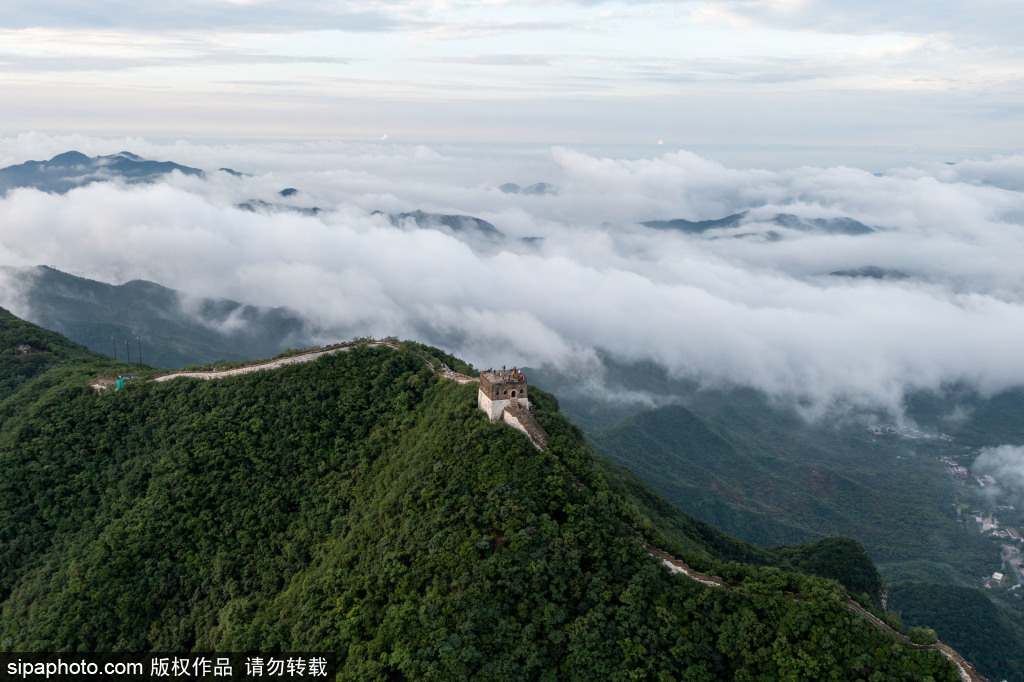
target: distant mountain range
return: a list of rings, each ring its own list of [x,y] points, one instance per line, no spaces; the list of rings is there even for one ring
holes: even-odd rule
[[[127,151],[111,155],[90,157],[77,151],[68,151],[45,161],[30,161],[0,169],[0,195],[16,188],[26,187],[54,193],[62,193],[94,183],[115,180],[130,183],[154,183],[173,171],[201,177],[206,171],[168,161],[149,160]],[[490,250],[505,241],[505,235],[492,224],[482,219],[465,215],[430,213],[420,210],[398,213],[374,211],[372,215],[384,215],[392,225],[399,227],[410,222],[418,227],[443,231],[481,250]],[[254,213],[294,213],[311,217],[319,216],[325,210],[318,206],[293,204],[301,192],[292,186],[279,191],[271,200],[254,198],[234,204],[238,209]],[[516,185],[503,185],[503,191],[527,194],[545,194],[554,192],[555,188],[544,183],[538,183],[522,190]],[[248,175],[229,168],[218,169],[240,179]],[[534,244],[542,238],[528,237],[522,243]]]
[[[499,188],[502,192],[512,194],[532,195],[536,196],[554,194],[558,191],[556,187],[547,183],[540,182],[525,187],[521,187],[515,183],[507,183],[500,186]]]
[[[201,176],[205,171],[173,162],[149,160],[127,151],[109,155],[90,157],[78,151],[67,151],[45,161],[30,161],[0,169],[0,195],[16,188],[29,187],[48,192],[61,193],[93,183],[114,180],[130,183],[155,182],[175,171],[186,175]],[[783,240],[786,231],[856,236],[873,233],[876,229],[850,217],[814,218],[785,213],[768,216],[752,215],[749,210],[714,219],[695,221],[680,218],[639,222],[645,227],[694,234],[706,234],[750,226],[750,231],[726,233],[720,235],[735,238],[758,238],[769,241]],[[490,222],[468,215],[431,213],[420,210],[397,213],[374,211],[375,215],[385,215],[391,224],[399,226],[410,221],[418,227],[444,231],[480,250],[494,249],[506,236]],[[292,212],[308,216],[317,216],[324,210],[318,206],[285,204],[279,199],[289,199],[300,193],[298,189],[290,187],[277,193],[273,200],[254,198],[235,204],[236,208],[257,213]],[[541,182],[524,187],[510,182],[498,187],[503,193],[538,196],[556,194],[559,189],[547,183]],[[854,271],[841,271],[832,274],[857,277],[879,277],[877,273],[866,270],[862,273]],[[218,170],[240,178],[248,175],[227,167]],[[536,244],[542,238],[528,237],[518,241],[528,244]],[[890,279],[895,273],[884,273]]]
[[[495,250],[506,242],[507,236],[491,223],[482,219],[466,215],[429,213],[419,210],[399,213],[385,213],[381,211],[374,211],[372,215],[384,216],[390,224],[396,227],[402,227],[410,224],[422,229],[431,229],[446,233],[466,243],[476,250],[486,252]],[[519,243],[532,246],[544,239],[540,237],[526,237],[518,240]]]
[[[308,323],[288,309],[252,306],[226,299],[192,297],[152,282],[139,280],[113,285],[71,275],[49,267],[41,266],[30,268],[3,268],[3,273],[18,281],[25,318],[45,328],[58,332],[96,352],[138,361],[140,336],[144,363],[149,365],[176,368],[191,364],[269,357],[291,347],[310,346],[313,331]]]
[[[752,216],[748,210],[717,219],[694,221],[682,219],[643,221],[639,224],[656,229],[673,230],[694,234],[701,234],[714,230],[742,227],[749,224],[770,225],[803,232],[814,232],[830,234],[855,235],[869,234],[877,230],[850,217],[824,218],[808,218],[790,214],[776,214],[772,216]],[[770,231],[767,236],[781,237],[778,232]],[[734,235],[742,238],[749,234]]]
[[[152,161],[126,151],[111,155],[91,157],[76,151],[70,151],[58,155],[46,161],[30,161],[0,169],[0,194],[21,187],[30,187],[48,192],[63,193],[75,188],[100,181],[106,181],[117,178],[130,183],[151,182],[169,173],[177,171],[186,175],[202,175],[202,170],[167,161]]]

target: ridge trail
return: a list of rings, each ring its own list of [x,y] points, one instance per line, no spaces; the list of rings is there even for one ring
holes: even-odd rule
[[[864,617],[876,627],[900,640],[904,645],[917,649],[929,649],[938,651],[957,667],[961,682],[990,682],[978,673],[973,666],[949,646],[940,642],[933,644],[917,644],[904,635],[894,630],[847,595],[846,603],[847,609]],[[691,579],[711,587],[743,592],[742,586],[732,585],[719,577],[699,572],[656,546],[645,543],[645,549],[652,556],[658,559],[674,574],[680,573]],[[799,595],[793,595],[793,599],[800,599]]]
[[[152,381],[160,382],[182,377],[195,378],[204,380],[217,379],[260,371],[275,369],[287,365],[304,363],[314,361],[322,356],[347,351],[360,342],[347,342],[301,352],[297,354],[270,360],[258,361],[254,363],[225,370],[201,371],[183,371],[170,373],[153,378]],[[374,341],[367,344],[369,347],[386,346],[397,349],[399,345],[388,341]]]

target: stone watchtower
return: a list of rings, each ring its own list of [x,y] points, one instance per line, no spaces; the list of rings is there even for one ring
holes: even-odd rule
[[[527,385],[525,377],[514,367],[510,370],[490,371],[481,371],[479,375],[478,407],[488,414],[491,421],[500,420],[506,408],[511,406],[516,412],[520,406],[528,410],[530,405],[527,396]],[[513,401],[518,404],[512,405]]]
[[[495,371],[491,370],[479,372],[478,407],[486,413],[492,422],[501,421],[527,434],[534,446],[541,450],[547,450],[548,434],[535,419],[527,395],[527,386],[525,376],[514,367],[510,370]]]

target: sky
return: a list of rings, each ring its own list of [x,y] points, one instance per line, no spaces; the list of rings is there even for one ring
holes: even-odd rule
[[[94,0],[40,0],[5,4],[0,21],[0,133],[11,136],[34,131],[51,134],[134,135],[163,140],[310,139],[570,145],[631,145],[633,155],[655,155],[658,145],[699,151],[734,164],[839,163],[864,166],[864,149],[883,149],[910,159],[914,154],[951,160],[1024,149],[1024,6],[1016,0],[909,0],[895,4],[879,0],[539,1],[495,0],[480,2],[373,0],[354,3],[313,0]],[[775,161],[755,157],[763,149],[774,150]]]

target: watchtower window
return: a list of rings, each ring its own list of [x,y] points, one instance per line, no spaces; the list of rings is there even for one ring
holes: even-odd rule
[[[513,398],[516,397],[516,392],[514,389],[511,393],[511,395]]]

